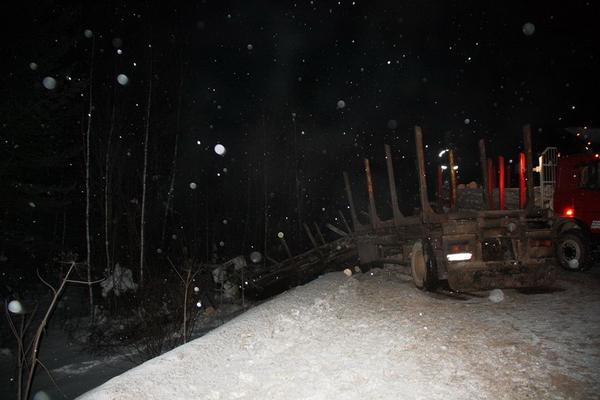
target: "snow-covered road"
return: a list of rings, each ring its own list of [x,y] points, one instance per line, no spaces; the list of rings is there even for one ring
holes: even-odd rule
[[[561,274],[559,281],[548,290],[531,292],[504,290],[504,301],[492,302],[487,293],[462,299],[417,291],[404,267],[391,266],[351,276],[340,273],[328,274],[305,286],[294,289],[250,310],[201,338],[152,360],[113,379],[84,395],[80,399],[382,399],[432,399],[598,398],[600,390],[600,275],[597,267],[585,274]]]

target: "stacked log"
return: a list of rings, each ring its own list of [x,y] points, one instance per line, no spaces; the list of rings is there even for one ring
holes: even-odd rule
[[[245,274],[245,294],[249,299],[258,300],[266,299],[291,288],[308,282],[327,272],[342,271],[357,264],[358,257],[355,244],[351,236],[346,236],[308,251],[302,254],[293,257],[293,261],[289,259],[279,262],[270,266],[248,269]]]
[[[460,211],[477,211],[482,210],[483,202],[483,191],[481,188],[459,187],[457,191],[457,197],[458,207]],[[505,188],[505,208],[509,210],[519,209],[519,188]],[[534,187],[535,203],[537,207],[541,202],[541,195],[540,187]],[[498,209],[498,189],[494,189],[493,197],[495,208]]]

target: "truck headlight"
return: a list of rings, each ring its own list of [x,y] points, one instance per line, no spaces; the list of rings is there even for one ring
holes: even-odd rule
[[[472,259],[473,255],[472,253],[468,252],[462,252],[460,253],[447,254],[447,257],[446,255],[448,261],[468,261]]]

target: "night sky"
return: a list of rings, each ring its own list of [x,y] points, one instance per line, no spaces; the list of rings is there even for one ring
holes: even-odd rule
[[[173,1],[161,2],[5,1],[2,7],[2,75],[3,156],[10,159],[17,148],[47,144],[21,136],[21,127],[38,104],[57,105],[45,118],[38,112],[35,121],[67,148],[80,146],[92,87],[92,149],[94,193],[100,204],[108,133],[113,128],[110,158],[122,177],[124,212],[139,195],[141,161],[145,128],[149,126],[152,165],[148,176],[157,200],[153,215],[159,216],[169,186],[175,137],[178,141],[173,219],[168,230],[211,230],[204,246],[219,242],[231,257],[259,245],[251,232],[263,229],[263,220],[268,213],[269,237],[281,230],[296,232],[299,221],[331,222],[346,203],[341,171],[347,170],[356,189],[363,184],[363,157],[372,158],[376,185],[386,190],[383,143],[391,144],[403,210],[416,206],[413,125],[422,126],[429,165],[437,165],[437,153],[451,144],[456,147],[463,181],[477,180],[477,140],[485,138],[489,157],[515,158],[522,149],[522,125],[532,124],[534,152],[552,144],[564,152],[585,151],[586,143],[564,128],[600,126],[600,35],[598,2],[589,1],[317,1]],[[75,155],[63,163],[61,177],[76,181],[77,193],[83,193],[81,156]],[[149,246],[158,249],[165,244],[158,233]],[[55,79],[56,87],[49,89],[43,82],[48,76]],[[218,155],[213,148],[222,143],[227,153]],[[231,245],[233,232],[244,233]],[[152,96],[149,114],[147,109],[149,92]],[[266,202],[269,212],[260,211]]]

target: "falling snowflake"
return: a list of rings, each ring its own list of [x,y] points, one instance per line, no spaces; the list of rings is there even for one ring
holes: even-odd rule
[[[43,80],[43,86],[47,89],[52,90],[56,88],[56,81],[54,78],[50,77],[45,77]]]
[[[23,312],[23,307],[21,303],[17,300],[12,300],[8,305],[8,309],[11,313],[16,314],[22,314]]]
[[[226,153],[226,151],[225,147],[221,144],[216,144],[214,148],[215,153],[222,156]]]
[[[535,27],[531,22],[530,24],[529,22],[524,24],[522,29],[523,33],[527,36],[531,36],[534,32],[535,31]]]
[[[262,260],[262,256],[260,252],[256,251],[255,251],[250,254],[250,258],[253,263],[257,263],[261,261]]]
[[[129,80],[129,78],[124,74],[120,74],[117,76],[117,80],[119,84],[123,85],[123,86],[128,84]]]

